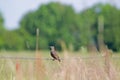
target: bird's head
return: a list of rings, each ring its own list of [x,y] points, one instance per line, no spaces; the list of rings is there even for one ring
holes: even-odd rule
[[[55,47],[54,46],[50,46],[50,50],[55,50]]]

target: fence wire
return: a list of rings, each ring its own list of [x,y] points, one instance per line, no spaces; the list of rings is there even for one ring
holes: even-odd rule
[[[45,60],[54,60],[52,58],[48,58],[46,57],[42,58],[28,57],[20,57],[6,56],[0,56],[0,59],[7,59],[5,60],[10,59],[12,59],[17,60],[15,59],[24,60],[42,60],[40,59]],[[60,58],[61,60],[74,59],[94,59],[105,58],[102,56],[89,56],[87,57],[78,57],[64,58]],[[112,57],[110,58],[112,59],[120,59],[120,56],[114,56]]]

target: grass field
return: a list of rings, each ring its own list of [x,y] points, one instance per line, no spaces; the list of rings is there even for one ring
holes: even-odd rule
[[[48,51],[40,51],[36,56],[35,52],[26,51],[24,52],[0,52],[0,80],[120,80],[120,64],[118,56],[120,55],[111,55],[114,56],[110,58],[108,62],[110,63],[106,65],[106,62],[104,57],[99,54],[90,54],[78,52],[79,53],[71,52],[62,52],[58,55],[60,56],[62,61],[61,62],[55,61],[52,60],[50,56]],[[38,58],[40,59],[35,59]],[[73,54],[74,53],[76,54]]]

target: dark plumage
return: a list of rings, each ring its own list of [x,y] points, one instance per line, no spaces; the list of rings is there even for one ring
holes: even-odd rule
[[[53,60],[58,60],[60,63],[60,59],[55,50],[55,47],[54,46],[50,46],[50,53],[53,58]]]

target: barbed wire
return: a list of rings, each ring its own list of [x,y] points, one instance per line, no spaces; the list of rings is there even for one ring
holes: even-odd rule
[[[28,57],[20,57],[6,56],[0,56],[0,59],[7,59],[5,60],[9,59],[13,59],[18,60],[16,59],[23,60],[54,60],[52,58],[48,58],[47,57],[45,58],[46,57],[42,58]],[[105,58],[102,56],[89,56],[87,57],[76,57],[64,58],[60,58],[61,60],[74,59],[96,59]],[[111,57],[111,59],[120,59],[120,56],[113,56],[115,57]]]

